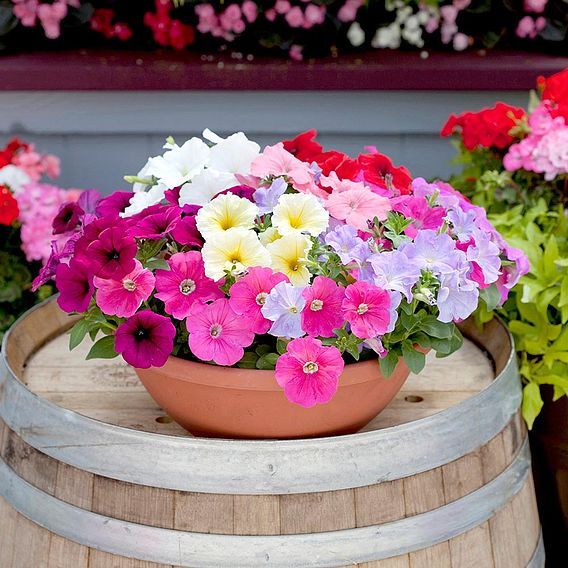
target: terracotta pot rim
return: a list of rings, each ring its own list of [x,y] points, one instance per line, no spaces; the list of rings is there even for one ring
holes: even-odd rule
[[[134,368],[138,374],[156,370],[169,377],[180,381],[226,389],[276,391],[283,390],[276,381],[273,370],[246,369],[222,366],[198,362],[180,358],[170,355],[165,365],[159,368],[151,367],[147,369]],[[339,379],[342,386],[349,386],[376,380],[376,373],[357,372],[373,365],[379,367],[378,359],[372,359],[351,363],[346,365]],[[398,365],[404,364],[401,357]],[[191,368],[197,372],[189,372]]]

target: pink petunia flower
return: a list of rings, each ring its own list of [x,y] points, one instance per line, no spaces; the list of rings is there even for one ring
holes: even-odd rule
[[[57,266],[56,273],[56,284],[59,294],[57,301],[59,306],[68,313],[75,312],[84,312],[88,307],[94,291],[93,282],[93,277],[88,267],[84,264],[74,259],[72,259],[69,265],[62,263]]]
[[[248,323],[231,308],[227,299],[223,298],[216,300],[210,304],[195,302],[190,309],[186,324],[189,334],[189,346],[193,354],[200,359],[206,361],[212,361],[220,365],[230,366],[238,362],[244,354],[244,348],[251,345],[255,336]]]
[[[334,329],[341,327],[344,321],[341,311],[342,302],[344,297],[344,289],[336,284],[332,279],[322,276],[317,276],[314,280],[311,286],[306,287],[303,292],[306,303],[302,313],[302,329],[311,336],[334,337]]]
[[[352,189],[339,192],[334,191],[329,197],[325,205],[331,216],[339,220],[345,220],[346,223],[360,230],[366,229],[368,226],[367,221],[377,217],[381,222],[387,218],[387,214],[391,209],[390,201],[387,198],[377,195],[366,189]]]
[[[158,212],[144,217],[136,222],[126,233],[134,237],[154,240],[158,240],[166,237],[173,232],[180,220],[181,216],[181,209],[174,206],[163,206]]]
[[[249,269],[247,275],[240,279],[231,287],[229,303],[232,309],[238,314],[245,317],[250,323],[250,327],[254,333],[262,334],[267,333],[273,322],[265,318],[261,311],[266,299],[276,284],[283,282],[288,282],[288,278],[282,273],[274,272],[269,268],[259,267],[254,267]]]
[[[389,311],[391,300],[387,291],[366,282],[361,281],[350,285],[346,288],[345,297],[342,303],[342,312],[345,319],[350,323],[353,334],[362,339],[367,339],[382,335],[388,331],[391,316]]]
[[[121,353],[125,361],[136,368],[160,367],[164,365],[172,351],[176,330],[169,318],[157,314],[149,310],[141,310],[119,326],[115,334],[115,351]]]
[[[421,229],[431,229],[438,230],[443,224],[445,215],[447,214],[443,207],[430,207],[425,197],[405,195],[391,200],[393,210],[402,214],[408,219],[412,219],[412,223],[404,230],[405,234],[411,238],[415,238]]]
[[[117,217],[125,210],[134,194],[130,191],[115,191],[110,195],[100,200],[96,206],[96,211],[97,215],[104,217],[108,216]]]
[[[132,271],[135,266],[135,256],[137,252],[137,246],[134,238],[127,236],[121,227],[111,227],[100,232],[97,239],[92,242],[88,245],[86,253],[89,257],[94,274],[102,278],[121,278]]]
[[[139,260],[135,260],[135,269],[121,279],[105,279],[94,276],[94,284],[97,289],[96,302],[103,312],[108,315],[115,315],[119,317],[131,317],[150,296],[154,290],[155,278],[151,271],[143,267]]]
[[[187,317],[191,307],[196,301],[203,302],[223,297],[223,293],[214,281],[205,276],[203,260],[200,253],[196,251],[190,251],[173,254],[168,261],[169,270],[156,269],[156,288],[158,292],[155,297],[163,301],[165,305],[165,311],[177,319],[181,320]]]
[[[318,340],[311,337],[293,339],[287,346],[287,352],[278,358],[276,365],[275,376],[278,383],[284,390],[285,396],[292,402],[308,409],[316,404],[323,404],[329,402],[337,390],[339,379],[344,367],[344,362],[340,352],[337,348],[332,346],[326,347]]]

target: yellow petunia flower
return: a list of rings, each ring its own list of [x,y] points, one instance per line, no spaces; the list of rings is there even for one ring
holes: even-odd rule
[[[272,259],[271,266],[273,270],[285,274],[293,285],[298,286],[305,286],[309,284],[311,276],[305,265],[305,260],[311,247],[311,241],[305,236],[297,232],[282,237],[267,245],[268,250]]]
[[[318,236],[327,228],[329,220],[329,214],[315,197],[311,194],[295,193],[295,194],[283,194],[274,208],[272,218],[272,224],[283,236],[294,233],[306,232],[313,236]]]
[[[225,271],[238,272],[248,267],[259,266],[270,267],[271,257],[267,250],[260,242],[254,231],[241,228],[230,228],[224,231],[219,232],[212,238],[206,241],[202,249],[202,255],[205,267],[205,274],[213,280],[217,280],[225,276]]]
[[[269,227],[264,231],[259,234],[259,238],[262,244],[265,246],[281,238],[282,236],[275,227]]]
[[[232,228],[239,228],[249,229],[254,226],[256,216],[258,215],[258,209],[256,205],[248,200],[229,193],[218,196],[200,209],[196,217],[196,222],[197,228],[206,240],[211,238],[222,232]]]

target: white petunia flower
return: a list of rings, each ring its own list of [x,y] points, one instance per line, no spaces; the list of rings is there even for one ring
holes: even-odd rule
[[[215,143],[210,152],[208,166],[219,171],[246,174],[250,172],[250,168],[252,161],[260,154],[260,146],[255,142],[248,139],[244,133],[240,132],[231,135],[224,139],[218,136],[207,128],[203,133],[203,137]]]
[[[158,184],[153,186],[147,191],[138,191],[137,193],[133,193],[133,196],[130,200],[130,204],[121,215],[123,217],[129,217],[137,214],[141,212],[145,209],[160,202],[164,199],[164,194],[167,188],[164,184]]]
[[[149,165],[145,173],[147,175],[153,175],[169,188],[172,189],[181,185],[191,179],[202,171],[208,162],[210,150],[208,146],[199,138],[193,137],[187,141],[181,146],[173,145],[172,149],[165,152],[163,156],[154,157],[149,160]]]
[[[365,39],[365,34],[358,22],[353,22],[350,27],[347,33],[347,37],[351,44],[355,47],[359,47],[364,43]]]
[[[240,184],[233,174],[224,172],[220,172],[210,168],[207,168],[198,174],[188,183],[181,188],[179,202],[180,206],[189,204],[204,205],[210,201],[214,196],[223,191]]]
[[[15,195],[26,185],[30,183],[31,179],[23,170],[12,164],[7,164],[4,168],[0,169],[0,185],[7,185]]]

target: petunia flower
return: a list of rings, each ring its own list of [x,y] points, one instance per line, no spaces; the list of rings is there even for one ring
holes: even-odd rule
[[[335,191],[330,195],[326,203],[326,207],[330,215],[336,219],[343,220],[348,224],[360,230],[365,230],[368,226],[368,221],[376,217],[381,221],[386,220],[388,211],[392,210],[389,200],[382,196],[377,195],[366,189],[352,189],[339,192]]]
[[[115,335],[115,351],[121,353],[125,361],[136,368],[160,367],[164,365],[172,351],[176,330],[169,318],[157,314],[150,310],[143,310],[136,313],[117,328]]]
[[[205,275],[214,280],[219,280],[225,276],[225,271],[238,272],[253,266],[270,266],[270,253],[263,247],[254,231],[241,228],[231,228],[217,234],[214,239],[206,241],[202,250],[202,255],[205,266]]]
[[[430,207],[425,197],[405,195],[391,200],[393,210],[402,214],[408,219],[412,220],[411,224],[405,228],[404,233],[411,238],[415,238],[419,230],[426,229],[431,229],[438,230],[443,224],[446,212],[443,208],[438,206]]]
[[[326,234],[324,239],[325,243],[333,248],[340,258],[343,264],[347,264],[353,260],[353,249],[364,242],[361,238],[358,237],[357,230],[351,226],[342,224]]]
[[[87,265],[81,262],[76,259],[72,259],[69,264],[60,263],[56,269],[56,285],[59,292],[57,299],[58,304],[62,309],[68,313],[75,312],[84,312],[89,306],[94,291],[93,280],[93,276]]]
[[[305,335],[305,331],[302,329],[301,314],[306,302],[303,293],[304,288],[298,287],[286,282],[280,282],[274,287],[266,298],[261,310],[264,317],[274,322],[268,332],[272,335],[279,337],[283,337],[296,338]]]
[[[135,260],[135,269],[120,279],[105,279],[94,276],[94,284],[97,289],[96,302],[103,312],[108,315],[115,315],[119,317],[131,317],[150,296],[154,290],[155,278],[151,271],[143,267],[139,260]]]
[[[258,334],[265,334],[273,323],[264,317],[261,311],[262,306],[264,306],[266,299],[276,284],[288,280],[284,274],[273,272],[270,268],[258,267],[251,267],[243,278],[239,279],[230,289],[230,297],[229,302],[232,309],[238,314],[245,317],[250,323],[252,331]]]
[[[412,288],[419,280],[421,273],[420,267],[416,264],[408,260],[404,253],[399,250],[376,253],[369,259],[375,274],[375,284],[381,288],[388,290],[397,291],[404,294],[409,304],[412,300]]]
[[[209,159],[208,163],[210,167],[222,172],[239,173],[245,174],[250,171],[251,163],[260,154],[260,147],[256,142],[249,140],[243,132],[237,132],[223,139],[208,129],[205,129],[202,136],[215,144],[210,150]]]
[[[111,226],[100,233],[97,239],[90,243],[87,248],[86,253],[88,256],[93,273],[101,278],[121,278],[132,271],[135,266],[135,256],[137,252],[137,246],[134,238],[127,236],[123,228],[118,226],[114,227]]]
[[[308,284],[312,276],[305,265],[306,258],[311,247],[311,242],[306,236],[296,233],[278,239],[267,245],[267,249],[271,258],[270,266],[276,271],[282,273],[296,286],[304,286]]]
[[[288,183],[282,178],[275,178],[269,187],[259,187],[254,194],[254,199],[261,215],[271,213],[277,204],[280,197],[284,194],[288,187]]]
[[[390,322],[390,297],[387,291],[366,282],[357,282],[348,286],[345,291],[345,297],[342,303],[342,315],[350,323],[353,334],[362,339],[369,339],[386,333]]]
[[[454,235],[457,236],[458,240],[462,242],[468,242],[477,227],[475,222],[477,215],[476,211],[472,209],[465,211],[459,206],[448,212],[445,218],[451,225]]]
[[[212,361],[220,365],[230,366],[238,362],[244,354],[244,348],[251,345],[255,336],[248,323],[231,308],[227,299],[222,298],[214,301],[210,304],[195,302],[190,309],[186,324],[189,335],[189,346],[193,354],[200,359],[206,361]]]
[[[136,238],[141,239],[159,240],[170,235],[173,232],[180,221],[181,215],[181,209],[174,206],[162,206],[158,212],[144,216],[140,219],[128,229],[127,234]]]
[[[476,283],[462,276],[456,271],[448,273],[442,274],[440,278],[440,287],[438,292],[436,301],[439,311],[438,320],[445,323],[464,320],[471,315],[478,305],[479,291]]]
[[[303,292],[303,296],[306,301],[302,314],[301,324],[304,331],[312,336],[331,337],[335,335],[333,330],[342,326],[344,320],[342,315],[341,308],[344,295],[344,289],[336,284],[332,279],[322,276],[317,276],[314,280],[311,286],[306,287]]]
[[[159,269],[155,270],[156,280],[156,288],[158,292],[155,297],[163,301],[165,305],[165,311],[176,319],[181,320],[187,317],[190,309],[194,302],[198,301],[203,302],[223,297],[223,293],[215,282],[205,276],[204,266],[201,254],[196,251],[175,253],[168,260],[169,270]]]
[[[53,219],[52,223],[53,229],[53,234],[57,235],[71,231],[77,228],[84,213],[84,210],[75,202],[68,202],[61,205],[61,206],[57,214]]]
[[[114,193],[100,200],[96,206],[95,213],[101,217],[117,217],[124,212],[124,211],[128,206],[133,195],[133,193],[129,191],[115,191]]]
[[[256,205],[250,201],[232,194],[223,194],[215,198],[210,202],[203,206],[198,212],[196,218],[196,225],[201,234],[206,240],[215,238],[218,233],[237,227],[245,229],[251,229],[254,225],[256,216],[258,215],[258,209]]]
[[[334,346],[323,346],[320,341],[311,337],[295,339],[288,343],[287,352],[279,357],[276,364],[275,376],[278,383],[284,390],[285,396],[292,402],[305,408],[309,408],[317,404],[323,404],[329,402],[337,391],[339,378],[344,368],[344,363],[340,351]]]
[[[235,186],[238,182],[237,178],[234,174],[226,172],[220,172],[211,168],[206,168],[199,173],[189,182],[184,184],[180,191],[179,200],[179,205],[187,205],[191,204],[198,205],[205,205],[211,201],[214,197],[225,190]]]
[[[294,194],[283,194],[274,208],[272,218],[272,224],[283,236],[294,233],[308,233],[313,236],[317,236],[323,232],[327,227],[329,222],[329,216],[327,212],[315,197],[309,194],[294,193]]]

